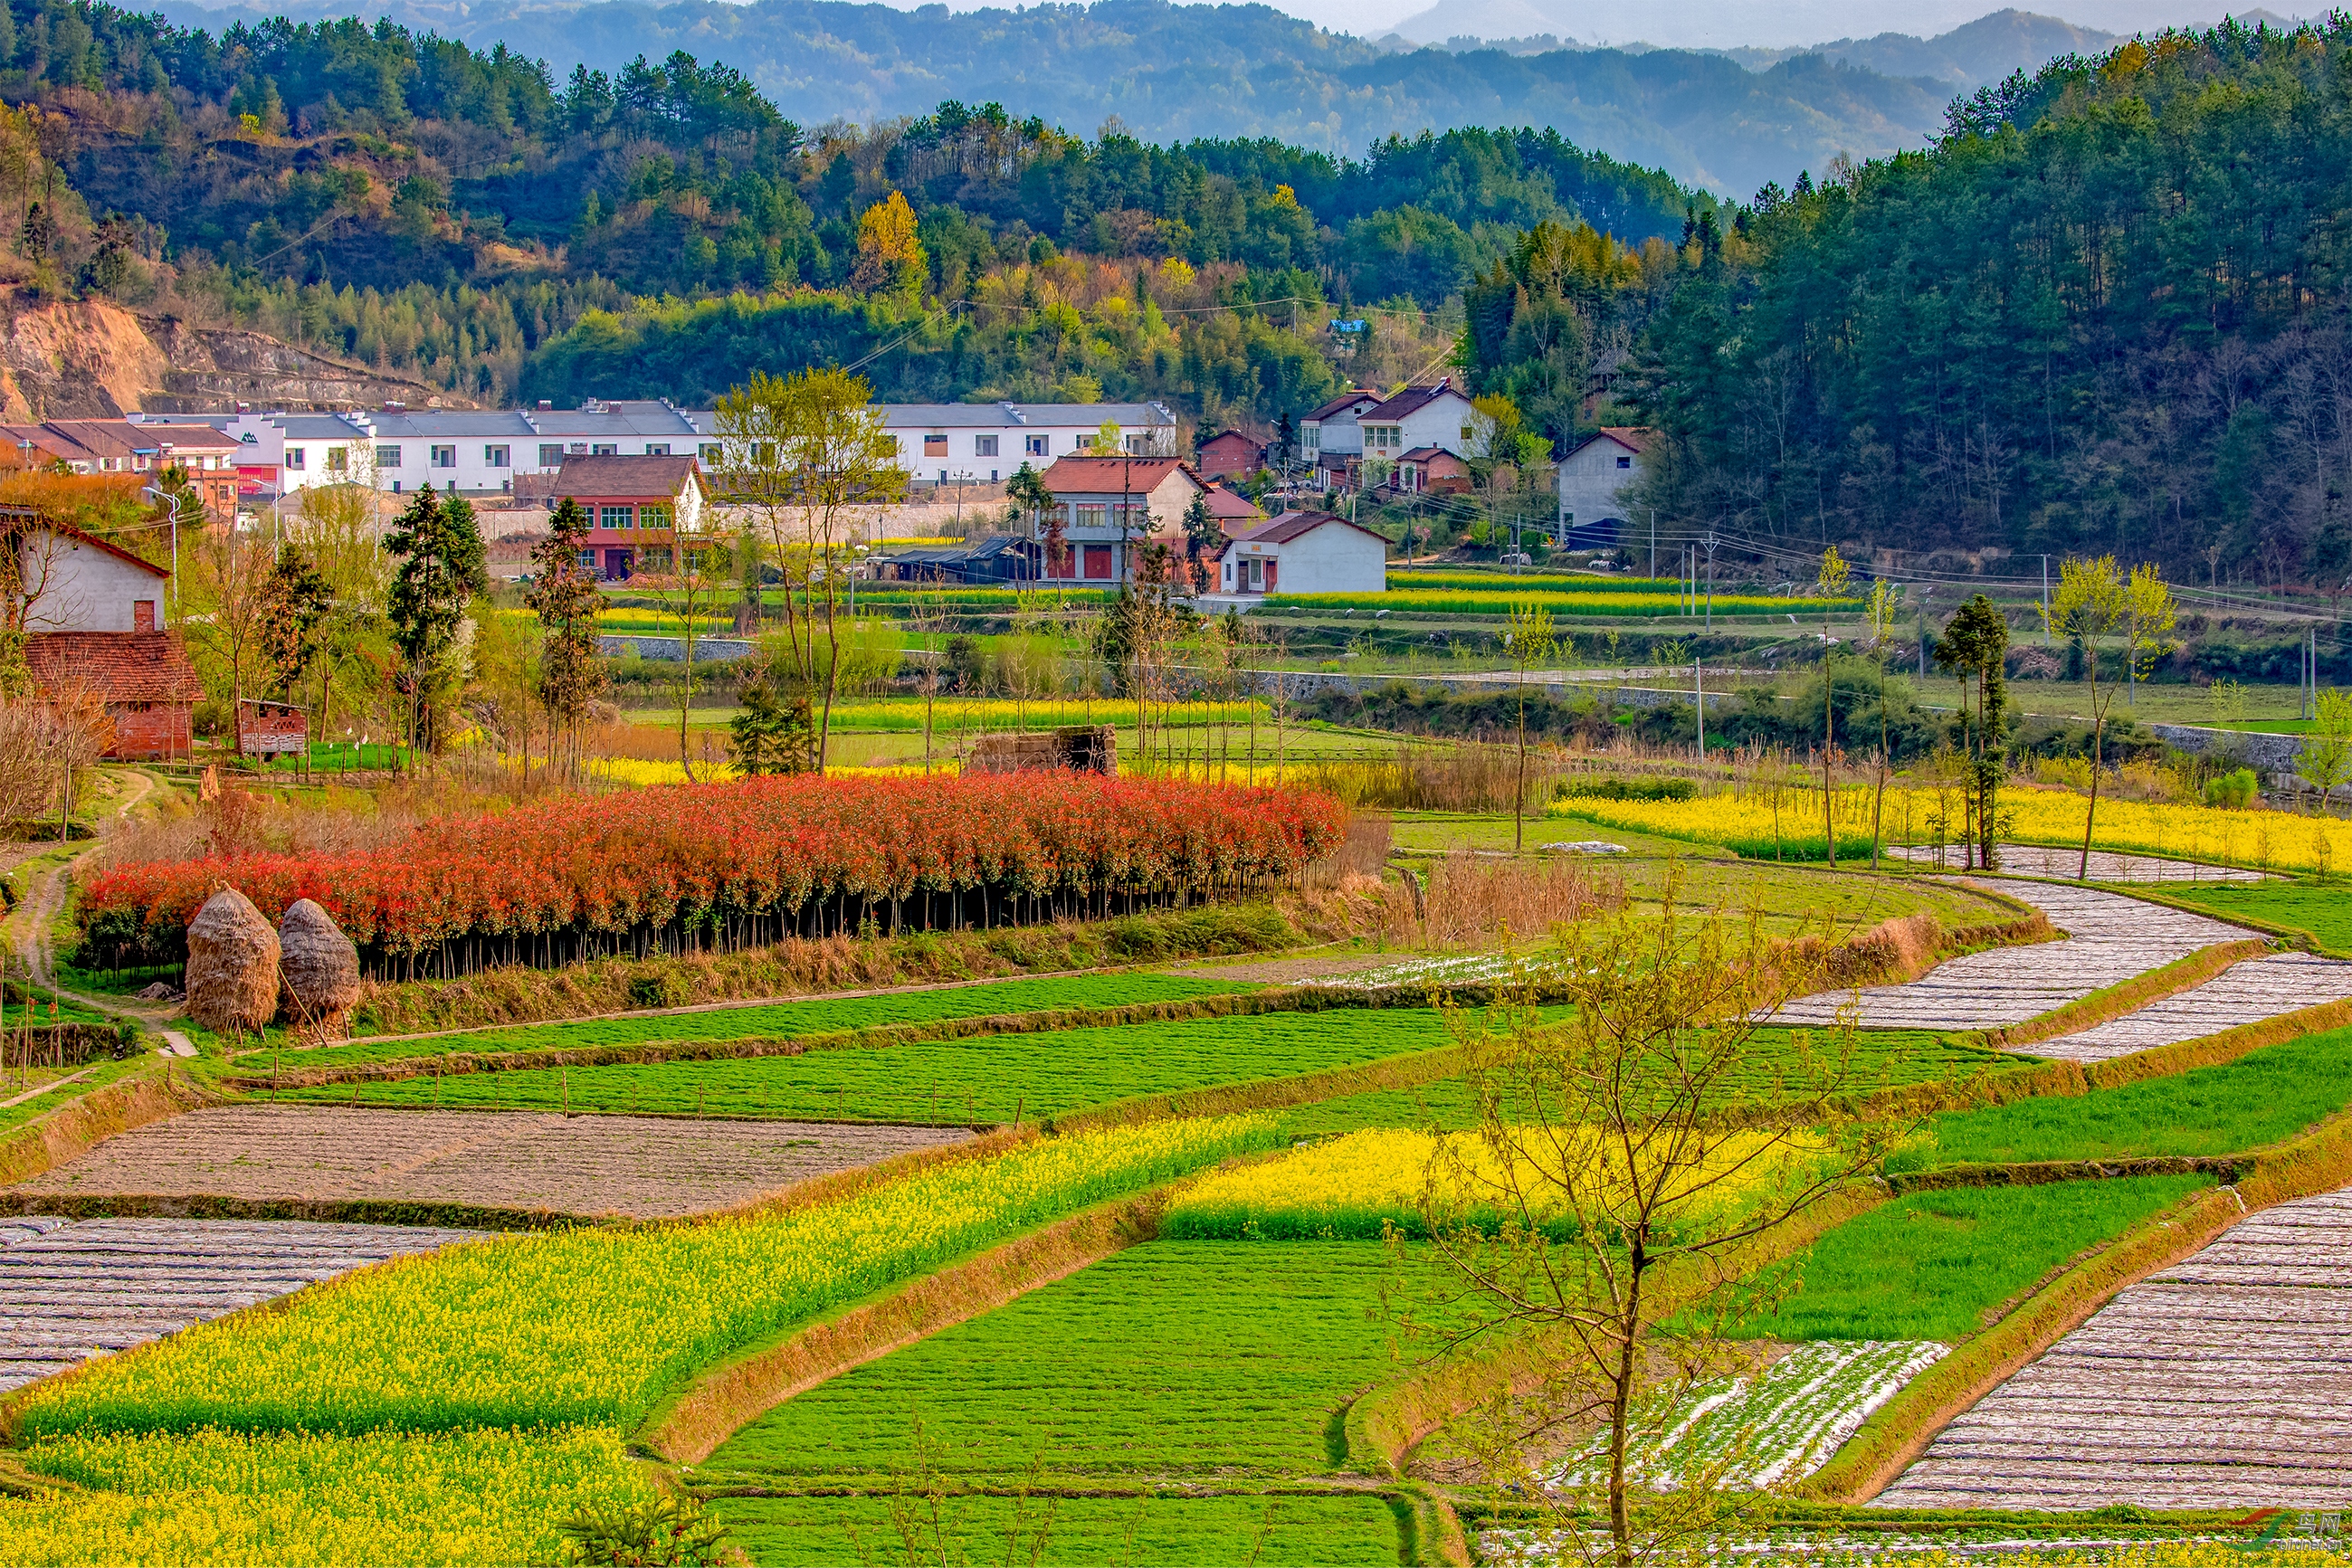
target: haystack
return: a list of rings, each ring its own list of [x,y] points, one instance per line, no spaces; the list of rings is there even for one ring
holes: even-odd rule
[[[280,925],[281,1017],[286,1020],[338,1039],[348,1031],[348,1016],[361,991],[356,948],[324,908],[306,897],[289,906]]]
[[[185,984],[190,1019],[215,1033],[235,1034],[257,1030],[274,1017],[279,997],[279,937],[250,900],[236,889],[224,889],[206,901],[188,927]]]

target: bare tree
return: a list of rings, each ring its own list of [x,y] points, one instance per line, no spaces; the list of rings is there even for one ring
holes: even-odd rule
[[[827,367],[777,379],[761,371],[717,402],[713,422],[721,450],[719,480],[726,500],[742,509],[782,570],[788,648],[794,677],[820,698],[816,768],[823,772],[829,754],[829,727],[841,657],[838,591],[852,554],[848,534],[860,509],[899,501],[909,484],[866,381]]]
[[[1725,1507],[1706,1484],[1675,1490],[1661,1417],[1700,1382],[1728,1371],[1731,1327],[1775,1282],[1757,1276],[1785,1231],[1874,1168],[1893,1146],[1899,1129],[1853,1114],[1851,1093],[1859,1085],[1850,1022],[1812,1050],[1765,1043],[1765,1022],[1784,1000],[1820,984],[1819,944],[1790,947],[1766,936],[1759,909],[1738,922],[1686,915],[1670,875],[1658,915],[1627,910],[1562,931],[1558,957],[1535,970],[1549,998],[1574,1004],[1566,1019],[1548,1022],[1528,996],[1493,1024],[1454,1018],[1480,1115],[1476,1131],[1441,1136],[1424,1174],[1421,1215],[1458,1296],[1446,1332],[1454,1342],[1525,1336],[1543,1373],[1528,1396],[1474,1419],[1470,1447],[1490,1479],[1570,1519],[1588,1506],[1608,1519],[1605,1547],[1572,1526],[1559,1531],[1561,1549],[1624,1564],[1718,1527]],[[1591,1433],[1580,1473],[1558,1456]],[[1772,1085],[1769,1104],[1749,1103],[1759,1083]]]

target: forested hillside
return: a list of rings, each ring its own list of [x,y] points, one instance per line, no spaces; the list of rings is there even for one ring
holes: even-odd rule
[[[2342,272],[2352,193],[2352,22],[2288,33],[2226,27],[2067,60],[1958,102],[1935,149],[1807,172],[1731,208],[1547,132],[1465,131],[1384,143],[1356,162],[1264,140],[1155,145],[1115,131],[1091,139],[992,104],[866,128],[797,126],[734,69],[683,57],[557,81],[541,63],[383,26],[272,24],[214,37],[95,5],[16,0],[0,30],[0,229],[18,235],[8,267],[37,296],[104,295],[152,314],[250,324],[485,400],[651,393],[702,401],[759,366],[856,364],[887,398],[1161,396],[1206,423],[1295,416],[1348,381],[1386,384],[1454,367],[1560,446],[1598,422],[1650,421],[1669,434],[1651,496],[1664,522],[1798,540],[2034,552],[2091,547],[2275,580],[2352,577],[2352,353]]]
[[[37,170],[0,192],[24,276],[37,291],[95,291],[151,310],[247,322],[492,402],[521,393],[712,395],[757,359],[862,358],[886,341],[899,349],[876,374],[895,395],[1169,395],[1211,414],[1273,417],[1337,384],[1322,326],[1332,311],[1383,305],[1344,371],[1402,377],[1442,361],[1454,329],[1445,314],[1466,277],[1536,222],[1585,222],[1633,240],[1678,233],[1695,198],[1664,175],[1582,152],[1553,132],[1468,131],[1388,142],[1353,162],[1260,140],[1154,146],[1116,132],[1087,141],[1033,117],[950,104],[915,121],[804,132],[733,69],[684,57],[555,80],[542,63],[381,25],[269,23],[214,37],[100,5],[19,0],[0,10],[0,94],[25,107],[14,132],[70,183],[64,202]],[[606,315],[646,296],[683,302],[624,320]]]
[[[2286,34],[2235,28],[2126,45],[2095,62],[2066,61],[1960,104],[1937,150],[1873,163],[1814,188],[1768,192],[1706,246],[1704,260],[1649,327],[1640,361],[1643,400],[1675,439],[1655,497],[1663,517],[1798,539],[1861,538],[1919,548],[2116,550],[2189,570],[2340,583],[2352,570],[2345,489],[2352,452],[2352,340],[2347,340],[2347,237],[2352,231],[2352,22]]]

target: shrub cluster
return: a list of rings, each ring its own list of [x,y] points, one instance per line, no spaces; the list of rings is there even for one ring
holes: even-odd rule
[[[1202,892],[1260,886],[1290,877],[1339,843],[1345,824],[1336,801],[1297,790],[1054,774],[942,779],[764,778],[560,799],[491,816],[446,820],[418,828],[412,843],[336,855],[243,855],[128,865],[103,872],[82,889],[79,911],[86,949],[177,955],[189,920],[215,889],[235,885],[273,920],[298,898],[316,899],[365,950],[409,955],[468,937],[510,941],[556,934],[612,934],[795,913],[834,900],[865,907],[966,891],[1033,899]]]

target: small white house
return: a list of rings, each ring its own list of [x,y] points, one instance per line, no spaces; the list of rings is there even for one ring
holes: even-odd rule
[[[1342,471],[1363,457],[1364,444],[1360,416],[1385,401],[1381,393],[1358,389],[1333,399],[1304,416],[1297,424],[1301,458],[1309,467],[1326,467]]]
[[[1230,538],[1220,558],[1220,591],[1244,595],[1384,592],[1388,541],[1378,534],[1329,512],[1288,512]]]
[[[1646,456],[1656,433],[1643,427],[1605,427],[1577,444],[1557,465],[1559,508],[1556,540],[1565,546],[1591,547],[1618,543],[1629,537],[1632,530],[1621,494],[1644,476]]]
[[[1404,388],[1360,416],[1368,482],[1376,480],[1408,453],[1423,447],[1441,449],[1465,458],[1482,450],[1492,431],[1492,421],[1476,411],[1470,399],[1445,378],[1431,386]]]

